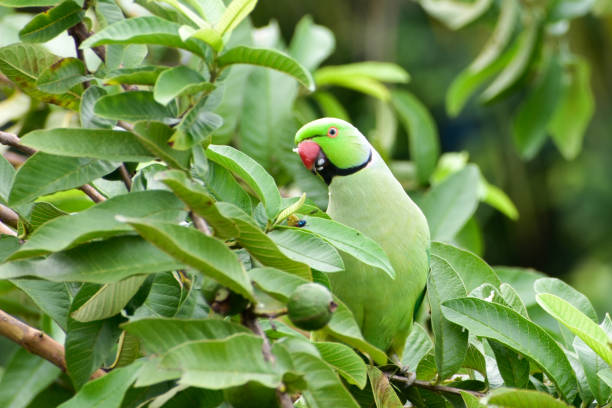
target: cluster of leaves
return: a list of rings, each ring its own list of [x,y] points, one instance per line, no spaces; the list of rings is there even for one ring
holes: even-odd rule
[[[317,68],[333,49],[333,34],[306,18],[300,22],[288,48],[283,45],[276,25],[254,30],[246,19],[256,1],[136,1],[151,14],[127,19],[114,1],[99,0],[91,4],[73,1],[4,0],[0,4],[10,6],[54,6],[28,20],[19,33],[21,42],[0,48],[0,70],[7,80],[1,87],[13,107],[3,129],[22,135],[18,147],[33,152],[17,169],[0,157],[0,201],[17,214],[16,235],[0,237],[0,308],[30,321],[65,345],[67,373],[38,357],[19,349],[4,366],[0,383],[0,405],[10,407],[45,406],[86,407],[273,406],[293,395],[297,407],[400,407],[407,399],[417,406],[552,406],[605,404],[611,397],[610,316],[600,325],[589,301],[562,282],[522,270],[491,267],[463,246],[481,252],[479,233],[472,216],[481,200],[515,218],[518,214],[503,192],[489,184],[463,154],[440,155],[435,125],[426,109],[406,90],[389,90],[382,82],[407,82],[408,74],[397,65],[372,62]],[[290,144],[297,126],[319,114],[349,118],[328,87],[344,86],[378,98],[380,119],[372,140],[388,159],[398,117],[409,132],[413,161],[393,164],[400,179],[412,186],[432,185],[426,193],[414,195],[429,220],[432,237],[432,270],[428,283],[428,299],[407,343],[402,363],[417,375],[416,385],[406,388],[383,352],[365,341],[350,310],[341,301],[322,333],[340,342],[314,342],[283,317],[289,298],[300,285],[313,281],[326,285],[327,275],[344,269],[340,253],[347,253],[393,277],[394,272],[382,248],[367,237],[328,218],[315,204],[325,207],[325,187],[303,169]],[[41,45],[69,30],[79,51],[63,58]],[[309,196],[282,198],[277,186],[293,180]],[[85,185],[97,192],[97,204],[77,188]],[[101,379],[88,380],[100,366],[109,370]],[[29,111],[14,108],[25,97]],[[299,229],[296,217],[307,222]]]
[[[517,89],[523,91],[524,87],[518,85],[527,82],[529,89],[524,95],[515,113],[512,125],[512,135],[516,149],[522,157],[527,159],[535,157],[549,135],[565,159],[574,159],[581,150],[583,137],[594,112],[594,102],[590,81],[590,66],[584,58],[571,52],[567,35],[572,21],[590,13],[599,16],[609,15],[612,11],[607,0],[556,0],[536,2],[521,2],[517,0],[480,0],[469,3],[452,0],[420,0],[419,2],[429,14],[453,30],[460,29],[485,16],[490,9],[498,9],[497,23],[480,52],[469,66],[456,77],[447,91],[446,106],[449,116],[456,116],[462,111],[470,97],[479,92],[479,102],[490,103],[502,99]]]

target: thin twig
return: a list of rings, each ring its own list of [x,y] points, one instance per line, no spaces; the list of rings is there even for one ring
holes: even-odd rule
[[[128,122],[121,120],[120,119],[117,123],[119,126],[129,131],[133,131],[134,130],[134,126]]]
[[[286,308],[276,313],[255,313],[256,316],[262,318],[274,319],[275,318],[286,315],[288,312]]]
[[[0,143],[9,146],[13,147],[28,155],[33,155],[36,151],[35,149],[22,145],[18,136],[12,133],[5,132],[0,130]]]
[[[79,23],[72,27],[70,33],[75,39],[75,42],[78,42],[80,48],[80,44],[86,40],[91,34],[86,27],[83,22],[79,22]],[[102,46],[94,46],[96,47],[91,47],[92,51],[104,62],[106,58],[105,48]]]
[[[10,226],[16,229],[18,226],[19,217],[17,213],[11,209],[1,204],[0,205],[0,220]]]
[[[124,163],[121,163],[119,169],[121,177],[129,193],[130,190],[131,192],[132,186],[132,182],[131,177]]]
[[[5,223],[0,222],[0,235],[6,235],[17,236],[17,233],[4,224]]]
[[[389,379],[413,386],[426,389],[433,391],[444,392],[456,394],[460,395],[461,391],[466,392],[480,398],[485,396],[485,394],[481,392],[463,389],[441,385],[432,384],[426,381],[416,380],[412,378],[396,375],[388,375]]]
[[[195,227],[206,235],[211,236],[212,234],[208,225],[204,219],[192,211],[190,215],[193,221]]]
[[[78,188],[81,190],[88,196],[96,203],[99,203],[104,201],[107,199],[103,195],[98,192],[95,188],[88,184],[86,184]]]
[[[41,331],[30,326],[24,323],[3,311],[0,309],[0,335],[1,335],[20,345],[31,353],[35,354],[52,363],[65,372],[66,370],[66,364],[64,347],[59,343]],[[104,370],[98,369],[89,377],[92,379],[100,377],[106,374]]]
[[[263,338],[262,351],[265,360],[273,363],[275,360],[273,355],[271,351],[269,340],[263,331],[257,320],[256,316],[250,308],[242,313],[242,318],[243,324],[247,326],[254,333],[259,336]]]
[[[290,395],[285,392],[284,392],[277,388],[276,391],[277,398],[280,402],[281,408],[294,408],[293,402],[292,401]]]
[[[27,157],[21,154],[8,150],[3,153],[3,157],[12,165],[17,168],[18,167],[22,165],[27,159]]]

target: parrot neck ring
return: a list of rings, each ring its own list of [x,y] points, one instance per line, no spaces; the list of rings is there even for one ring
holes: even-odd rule
[[[349,168],[339,168],[330,161],[325,154],[322,149],[319,149],[314,161],[311,164],[310,170],[315,174],[319,174],[328,185],[330,184],[334,176],[345,176],[353,174],[367,166],[372,161],[372,152],[371,148],[368,157],[363,163]]]

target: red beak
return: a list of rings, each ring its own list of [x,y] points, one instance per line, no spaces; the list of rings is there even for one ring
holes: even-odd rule
[[[306,140],[299,143],[298,148],[298,152],[303,163],[308,170],[312,170],[314,164],[319,154],[320,150],[320,146],[316,143],[310,140]]]

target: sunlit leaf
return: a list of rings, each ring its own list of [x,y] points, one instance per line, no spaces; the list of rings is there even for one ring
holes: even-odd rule
[[[277,70],[287,74],[293,77],[306,87],[309,91],[314,91],[315,85],[313,78],[309,71],[291,57],[279,51],[271,49],[255,48],[240,46],[231,49],[227,51],[217,59],[220,69],[235,64],[246,64],[260,66]]]
[[[190,95],[202,91],[211,92],[215,87],[212,83],[206,82],[205,78],[198,72],[191,69],[185,66],[180,66],[168,69],[160,74],[155,83],[154,92],[154,99],[163,105],[166,105],[175,98],[181,95]]]
[[[412,94],[406,91],[394,91],[392,94],[392,103],[409,135],[409,142],[412,160],[416,163],[418,181],[423,184],[428,181],[435,168],[440,151],[437,128],[431,115],[424,105]]]
[[[78,4],[71,0],[67,0],[54,7],[35,16],[19,33],[20,39],[25,42],[45,42],[53,38],[81,21],[84,15],[84,10]]]
[[[22,144],[43,152],[60,156],[77,157],[85,157],[96,159],[115,161],[151,161],[154,157],[139,141],[134,135],[129,132],[103,129],[59,128],[54,129],[38,130],[29,133],[22,138]]]
[[[244,153],[236,149],[229,146],[210,145],[206,151],[207,157],[237,175],[248,184],[265,206],[268,217],[272,219],[277,215],[280,205],[280,196],[274,180],[270,174],[265,171],[257,162]]]
[[[442,312],[447,319],[468,329],[472,335],[492,338],[531,359],[541,368],[556,386],[561,394],[568,400],[572,400],[577,392],[577,383],[575,375],[562,349],[546,331],[509,308],[477,298],[461,298],[448,300],[442,305]]]
[[[37,80],[36,85],[41,91],[53,94],[62,94],[70,91],[75,86],[87,80],[89,76],[85,76],[86,70],[84,63],[75,58],[64,58],[54,63],[43,71]]]
[[[547,293],[540,293],[535,296],[538,304],[548,313],[561,323],[567,327],[597,353],[605,361],[612,366],[612,350],[609,345],[611,341],[604,330],[570,303],[555,295]]]
[[[441,306],[444,301],[466,295],[466,289],[461,279],[449,263],[443,259],[433,255],[431,259],[431,269],[427,284],[427,291],[431,312],[432,328],[435,340],[434,347],[436,365],[441,379],[446,379],[455,373],[461,366],[464,360],[468,343],[468,333],[460,326],[447,320],[442,314]]]

